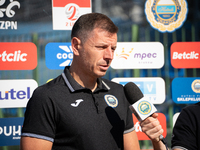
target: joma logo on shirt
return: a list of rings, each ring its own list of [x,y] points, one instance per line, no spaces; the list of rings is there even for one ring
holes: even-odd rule
[[[71,106],[75,107],[79,107],[77,106],[84,100],[81,99],[79,99],[74,102],[76,103],[72,103]]]

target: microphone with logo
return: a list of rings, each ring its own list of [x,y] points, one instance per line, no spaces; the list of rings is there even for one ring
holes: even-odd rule
[[[147,100],[145,100],[144,96],[140,89],[139,88],[136,84],[132,82],[128,82],[124,87],[124,89],[125,95],[127,99],[131,105],[129,107],[133,113],[140,122],[151,116],[151,115],[157,111],[157,110],[153,104]],[[159,139],[165,144],[165,145],[167,149],[166,142],[164,140],[164,139],[163,135],[160,135]]]

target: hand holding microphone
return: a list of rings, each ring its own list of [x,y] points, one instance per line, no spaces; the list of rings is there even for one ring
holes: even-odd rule
[[[144,133],[153,140],[158,140],[156,139],[162,140],[163,143],[166,144],[164,141],[163,136],[162,137],[163,130],[158,120],[157,119],[158,114],[155,113],[157,110],[153,104],[145,99],[141,90],[138,88],[139,87],[132,82],[128,82],[124,87],[124,91],[127,99],[131,105],[129,107],[136,117],[141,123],[142,124],[140,124]]]
[[[141,122],[140,125],[142,129],[142,130],[152,141],[159,142],[160,140],[162,141],[164,137],[163,138],[162,133],[165,131],[162,129],[162,125],[161,127],[160,123],[157,118],[158,116],[158,114],[157,113],[153,113],[152,115]]]

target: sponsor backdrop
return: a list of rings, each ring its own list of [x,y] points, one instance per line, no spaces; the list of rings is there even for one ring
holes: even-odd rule
[[[0,69],[3,70],[31,70],[36,68],[37,64],[37,49],[34,43],[26,42],[20,42],[22,43],[14,42],[3,42],[1,43],[0,44],[0,64],[1,62]]]
[[[53,21],[53,29],[56,30],[71,30],[74,23],[80,16],[84,14],[92,12],[91,11],[91,1],[89,0],[72,0],[52,0],[52,7],[53,13],[52,11]]]
[[[23,123],[24,118],[23,117],[21,118],[1,118],[0,121],[0,146],[11,145],[18,145],[19,143],[20,138],[21,134],[21,130]]]
[[[71,48],[70,37],[72,27],[75,22],[81,15],[92,12],[100,12],[109,16],[119,28],[117,48],[114,54],[114,59],[107,73],[104,77],[117,83],[124,85],[129,82],[134,82],[140,89],[143,93],[145,99],[152,102],[156,106],[159,116],[158,118],[164,130],[163,136],[167,139],[167,142],[170,147],[171,132],[179,113],[184,106],[196,103],[200,101],[200,66],[199,56],[200,50],[199,36],[195,34],[199,31],[198,25],[200,19],[196,18],[199,9],[193,6],[185,0],[147,0],[143,2],[134,1],[130,2],[111,0],[108,1],[104,0],[56,0],[42,1],[36,0],[34,4],[23,0],[4,0],[0,2],[0,150],[11,150],[19,149],[20,138],[26,105],[35,88],[43,84],[48,80],[56,77],[61,73],[65,66],[70,66],[73,59],[73,52]],[[141,147],[145,149],[151,149],[149,138],[142,131],[139,123],[133,114],[133,119],[135,127]],[[192,0],[197,3],[199,0]],[[137,13],[133,12],[137,10]]]
[[[162,68],[164,64],[164,48],[162,44],[163,43],[155,42],[119,42],[118,41],[116,51],[115,49],[114,59],[112,62],[111,67],[115,69],[155,69]]]
[[[171,45],[171,62],[173,67],[176,68],[200,68],[200,60],[199,55],[200,51],[199,46],[200,48],[200,42],[176,42]]]
[[[73,59],[73,52],[71,48],[71,43],[48,43],[45,48],[45,58],[46,66],[50,69],[64,69],[65,66],[70,66]]]
[[[26,105],[28,101],[32,95],[33,92],[38,85],[36,81],[32,79],[20,79],[16,80],[0,80],[0,85],[4,85],[2,86],[0,86],[0,108],[15,108],[26,107]]]
[[[162,104],[165,100],[165,94],[166,96],[165,89],[165,82],[162,78],[156,77],[152,77],[144,78],[146,77],[143,77],[139,78],[113,78],[112,81],[119,83],[123,85],[127,84],[129,82],[133,82],[139,87],[143,94],[146,100],[147,100],[154,104]]]
[[[191,78],[177,78],[173,79],[172,84],[172,98],[175,103],[183,104],[186,103],[190,104],[191,103],[196,103],[200,101],[200,78],[195,78],[189,77]]]

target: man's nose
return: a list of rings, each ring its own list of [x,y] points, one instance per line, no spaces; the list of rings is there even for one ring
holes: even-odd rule
[[[110,48],[112,47],[108,47],[105,51],[104,53],[104,57],[105,59],[109,59],[112,60],[114,55],[114,51]]]

